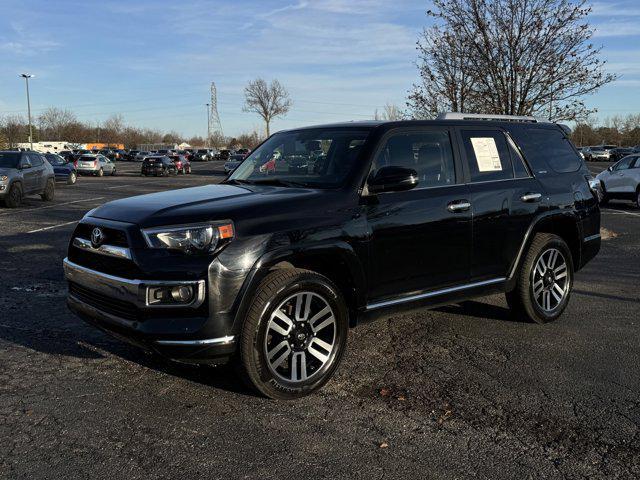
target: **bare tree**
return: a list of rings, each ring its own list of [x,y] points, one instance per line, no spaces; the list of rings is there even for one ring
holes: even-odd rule
[[[604,72],[604,62],[599,58],[601,50],[590,42],[594,30],[585,21],[591,10],[585,0],[433,0],[435,10],[426,13],[436,19],[436,25],[425,30],[418,42],[420,81],[410,92],[407,104],[417,117],[427,117],[444,110],[522,115],[543,115],[555,120],[580,118],[589,112],[582,98],[616,79],[616,75]]]
[[[374,119],[377,120],[394,121],[401,120],[405,118],[405,114],[398,106],[393,104],[387,103],[381,113],[376,109],[374,113]]]
[[[292,101],[287,91],[281,83],[277,80],[273,80],[269,86],[264,79],[259,78],[249,82],[245,89],[245,103],[243,111],[257,113],[263,118],[266,128],[266,136],[270,136],[270,123],[272,119],[287,114],[292,106]]]
[[[52,141],[67,140],[67,133],[78,124],[75,114],[69,110],[65,110],[54,107],[50,107],[37,117],[37,121],[39,132],[40,140],[50,140]]]
[[[0,131],[5,139],[9,147],[12,148],[18,143],[26,141],[27,135],[27,125],[24,119],[18,115],[10,115],[3,118],[0,122]]]

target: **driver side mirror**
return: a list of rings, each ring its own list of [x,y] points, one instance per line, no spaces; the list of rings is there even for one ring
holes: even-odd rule
[[[395,166],[387,166],[379,169],[375,174],[368,182],[368,189],[370,193],[377,193],[397,191],[404,191],[412,189],[419,184],[417,172],[413,169]]]
[[[610,172],[614,171],[613,170],[613,166],[610,166],[606,169]]]

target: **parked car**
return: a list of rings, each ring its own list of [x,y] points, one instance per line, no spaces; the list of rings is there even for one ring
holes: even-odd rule
[[[233,152],[231,150],[225,149],[223,149],[218,152],[218,154],[217,159],[225,161],[229,159],[229,158]]]
[[[186,174],[191,174],[191,165],[189,161],[185,156],[181,155],[169,155],[169,157],[174,163],[177,169],[177,173]]]
[[[597,175],[596,178],[600,183],[600,187],[602,191],[602,196],[601,203],[605,204],[610,200],[632,200],[640,209],[640,154],[633,154],[623,158],[615,164]]]
[[[92,210],[79,223],[72,236],[64,267],[69,284],[68,307],[89,323],[174,360],[198,364],[237,361],[243,378],[262,394],[285,400],[308,394],[323,386],[335,371],[345,351],[348,328],[363,320],[411,309],[459,302],[476,296],[504,292],[515,317],[543,323],[558,319],[569,301],[575,275],[600,249],[600,209],[587,180],[588,171],[562,126],[528,117],[446,114],[433,121],[359,122],[294,129],[274,134],[258,148],[222,183],[119,199]],[[307,173],[289,174],[286,158],[291,153],[313,155],[304,147],[320,140],[326,152]],[[278,151],[283,156],[269,176],[258,168],[275,158]]]
[[[235,151],[235,154],[239,154],[244,156],[245,157],[249,155],[251,151],[249,148],[240,148]]]
[[[139,162],[143,162],[144,159],[152,155],[151,152],[147,151],[139,151],[134,158],[134,161]]]
[[[199,149],[194,152],[193,157],[193,161],[209,161],[213,159],[213,158],[209,149]]]
[[[53,168],[55,175],[56,181],[63,181],[70,185],[76,184],[77,178],[77,170],[74,162],[66,159],[59,155],[50,153],[45,155],[45,157],[49,163]]]
[[[225,162],[224,167],[225,173],[230,173],[236,169],[242,162],[245,158],[245,154],[235,154],[230,156],[228,160]]]
[[[591,161],[591,158],[590,147],[582,147],[577,149],[582,158],[586,161]]]
[[[589,147],[590,151],[590,161],[611,161],[611,151],[617,147],[614,145],[603,145],[601,146],[593,146]]]
[[[141,151],[133,149],[131,150],[129,150],[124,157],[124,160],[129,161],[135,161],[135,159],[136,155]]]
[[[54,199],[55,193],[55,174],[52,166],[48,163],[43,155],[32,151],[0,151],[0,200],[6,207],[15,208],[21,204],[25,195],[40,195],[44,201],[50,201]]]
[[[92,175],[100,177],[107,175],[115,176],[117,171],[116,164],[106,157],[100,154],[86,154],[80,156],[77,160],[77,173],[83,175]]]
[[[618,148],[611,149],[610,152],[610,160],[615,162],[625,157],[634,153],[634,149],[630,147],[616,147]]]
[[[151,175],[156,176],[168,176],[172,174],[177,175],[177,168],[174,162],[169,157],[160,155],[158,156],[149,156],[144,159],[141,169],[141,175],[147,176]]]

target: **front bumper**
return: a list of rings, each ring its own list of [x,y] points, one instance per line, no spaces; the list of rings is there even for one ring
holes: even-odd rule
[[[166,281],[131,280],[102,273],[83,267],[65,259],[63,263],[66,278],[70,285],[67,303],[69,309],[88,323],[122,340],[147,350],[154,351],[165,357],[181,362],[201,364],[224,363],[236,350],[236,338],[232,334],[211,338],[202,336],[202,331],[206,329],[207,317],[186,313],[184,307],[177,308],[168,305],[156,306],[148,305],[148,286],[184,284],[193,283],[199,292],[190,306],[194,313],[205,299],[205,280],[179,282]]]

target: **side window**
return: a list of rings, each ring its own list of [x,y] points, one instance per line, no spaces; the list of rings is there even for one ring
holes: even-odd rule
[[[430,129],[420,132],[414,131],[394,134],[386,140],[385,144],[376,157],[372,166],[372,174],[382,167],[391,166],[396,166],[414,169],[418,175],[419,183],[417,188],[434,187],[456,184],[455,167],[450,136],[447,129]]]
[[[635,157],[626,157],[617,163],[612,169],[616,171],[621,170],[625,170],[631,168],[633,163],[634,163]]]
[[[40,155],[31,153],[32,154],[28,154],[30,162],[33,167],[38,167],[43,165],[43,161],[41,156]]]
[[[528,128],[527,133],[529,146],[525,150],[525,154],[529,159],[529,156],[535,156],[543,158],[554,171],[561,173],[576,172],[582,165],[582,160],[563,133],[558,128]]]
[[[634,164],[629,168],[640,168],[640,156],[634,156]]]
[[[508,140],[509,149],[513,166],[515,178],[529,178],[530,174],[525,164],[524,160],[515,146],[512,142]]]
[[[501,131],[495,130],[462,130],[461,133],[466,154],[467,161],[469,169],[471,182],[493,181],[510,179],[514,178],[514,171],[511,161],[511,153],[505,136]]]

